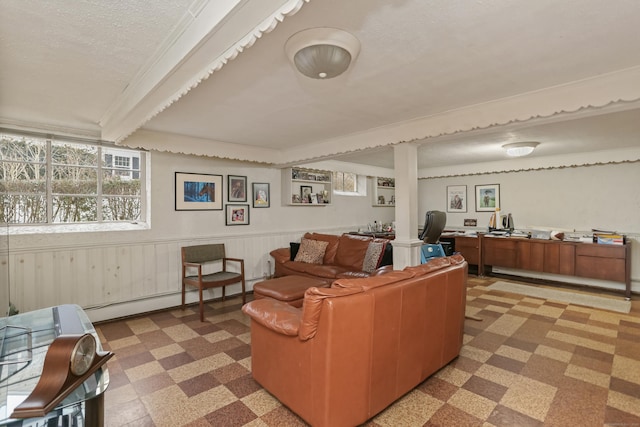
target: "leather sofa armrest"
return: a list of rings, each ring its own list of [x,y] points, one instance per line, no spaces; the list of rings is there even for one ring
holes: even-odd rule
[[[276,263],[283,263],[290,260],[290,248],[280,248],[271,251],[270,254],[274,259]]]
[[[297,336],[301,322],[302,312],[299,308],[294,307],[286,303],[270,298],[263,298],[249,302],[242,307],[242,311],[253,319],[252,320],[277,333],[289,336]]]
[[[300,340],[305,341],[314,337],[316,333],[322,308],[323,299],[349,295],[362,292],[364,290],[361,287],[355,286],[348,289],[342,288],[323,288],[311,287],[305,291],[302,310],[302,318],[300,326],[299,335]]]

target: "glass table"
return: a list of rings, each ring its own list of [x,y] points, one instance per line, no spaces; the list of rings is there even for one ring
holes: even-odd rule
[[[28,397],[39,381],[48,347],[56,337],[62,334],[76,334],[91,333],[96,339],[98,350],[102,350],[99,338],[91,322],[82,308],[76,305],[64,305],[37,310],[13,316],[0,318],[0,426],[19,427],[63,426],[74,427],[103,426],[104,393],[109,383],[108,371],[105,365],[100,368],[80,386],[71,392],[54,410],[43,417],[26,419],[11,418],[12,411]]]

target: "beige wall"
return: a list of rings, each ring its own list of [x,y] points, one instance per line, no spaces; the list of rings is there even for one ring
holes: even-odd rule
[[[500,205],[502,214],[512,213],[517,229],[554,229],[589,232],[594,228],[616,231],[627,235],[632,243],[632,288],[634,292],[640,292],[640,194],[637,187],[640,182],[640,162],[625,163],[501,173],[454,177],[423,179],[419,180],[419,203],[421,216],[428,210],[446,210],[446,187],[452,185],[467,185],[467,213],[447,213],[447,226],[451,228],[470,229],[464,226],[464,218],[478,219],[478,230],[487,230],[491,213],[475,212],[475,185],[500,184]]]

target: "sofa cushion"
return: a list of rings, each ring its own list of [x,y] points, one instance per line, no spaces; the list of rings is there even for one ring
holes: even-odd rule
[[[349,271],[347,268],[334,265],[330,265],[312,264],[292,261],[288,261],[283,264],[288,270],[294,273],[302,273],[306,275],[332,280],[336,278],[341,274]]]
[[[346,271],[344,272],[339,274],[335,277],[336,279],[347,278],[366,278],[371,276],[371,273],[370,273],[363,271]]]
[[[339,236],[327,234],[319,233],[311,233],[307,232],[303,237],[304,238],[315,240],[324,241],[328,242],[328,245],[324,255],[323,264],[334,264],[338,243]]]
[[[324,255],[329,242],[327,242],[302,238],[299,250],[294,260],[297,262],[300,262],[314,264],[323,264]]]
[[[380,262],[384,253],[384,249],[386,245],[386,241],[373,241],[369,243],[363,262],[362,270],[369,273],[373,272],[380,264]]]
[[[300,243],[298,242],[290,242],[290,260],[293,261],[294,261],[296,256],[298,252],[300,247]]]
[[[335,260],[335,264],[346,267],[357,271],[362,270],[363,262],[366,252],[372,239],[371,237],[354,235],[347,234],[343,234],[339,239],[338,247],[336,253]]]

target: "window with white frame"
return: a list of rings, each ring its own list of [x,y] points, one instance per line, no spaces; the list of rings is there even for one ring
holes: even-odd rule
[[[350,196],[366,196],[366,176],[348,172],[337,172],[333,171],[333,190],[335,194]]]
[[[357,193],[358,189],[357,175],[353,173],[343,172],[333,172],[333,184],[335,192],[350,193]]]
[[[0,133],[0,195],[2,206],[0,213],[0,223],[33,225],[83,223],[134,222],[145,218],[142,194],[144,152],[102,144],[76,141],[59,137],[37,137]]]

